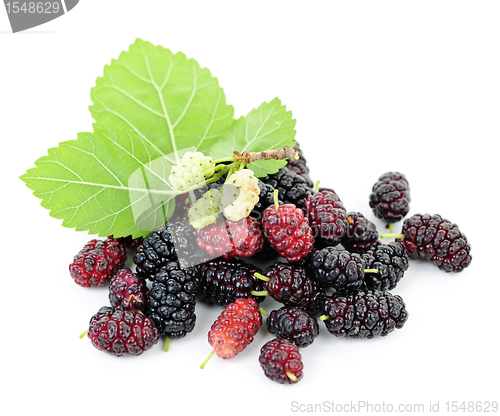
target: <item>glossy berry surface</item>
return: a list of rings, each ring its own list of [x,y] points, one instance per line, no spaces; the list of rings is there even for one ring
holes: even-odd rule
[[[189,225],[179,222],[174,223],[168,223],[164,226],[158,228],[152,232],[145,238],[143,243],[137,250],[134,260],[136,267],[136,273],[140,276],[151,281],[155,281],[155,276],[163,266],[172,261],[181,261],[182,266],[188,266],[190,261],[197,250],[194,229]]]
[[[398,172],[387,172],[380,176],[376,183],[373,185],[369,200],[369,204],[373,211],[376,217],[381,219],[388,223],[394,223],[402,220],[409,213],[411,199],[410,194],[409,184],[405,176]]]
[[[376,336],[385,336],[397,329],[402,328],[409,317],[403,299],[397,295],[393,295],[389,292],[375,291],[360,291],[357,293],[346,296],[340,295],[333,295],[326,298],[322,306],[322,312],[327,319],[323,321],[328,331],[332,334],[339,337],[364,338],[372,338]]]
[[[294,384],[299,382],[303,377],[303,365],[301,355],[298,347],[289,340],[277,338],[268,342],[260,349],[259,362],[264,372],[265,376],[271,380],[281,384]]]
[[[401,242],[392,242],[388,244],[378,244],[373,248],[361,254],[362,259],[364,260],[366,269],[378,270],[375,272],[370,272],[365,274],[364,282],[367,287],[372,290],[391,290],[395,288],[398,283],[403,277],[405,272],[409,266],[409,255]]]
[[[122,268],[127,258],[125,247],[116,239],[109,238],[106,240],[100,240],[94,239],[88,242],[78,254],[74,257],[73,261],[69,266],[70,275],[78,285],[85,287],[101,287],[107,285],[118,270]]]
[[[287,307],[299,307],[311,314],[315,314],[319,311],[321,300],[325,294],[324,289],[319,286],[311,277],[309,273],[305,268],[281,262],[278,262],[266,268],[264,274],[269,280],[265,282],[264,287],[273,299]]]
[[[362,213],[352,211],[347,213],[347,227],[346,232],[341,242],[342,246],[350,252],[354,252],[361,253],[374,247],[378,244],[379,234],[375,224],[366,218]]]
[[[307,179],[301,176],[287,167],[287,165],[279,170],[276,174],[273,174],[261,179],[261,181],[272,186],[273,188],[278,190],[278,199],[284,203],[282,204],[292,204],[301,209],[304,203],[304,202],[308,196],[312,195],[313,191],[312,187],[308,184]]]
[[[247,217],[236,222],[225,219],[221,216],[217,222],[196,231],[196,242],[199,248],[203,250],[211,256],[219,257],[221,256],[227,259],[234,257],[252,257],[257,253],[263,250],[265,242],[265,238],[259,221],[252,217]]]
[[[433,215],[427,214],[415,214],[403,222],[402,231],[404,239],[396,241],[401,241],[408,253],[411,259],[424,259],[438,266],[438,268],[446,272],[460,272],[471,264],[472,257],[470,253],[471,247],[466,236],[462,233],[457,225],[437,214]]]
[[[309,196],[305,201],[302,208],[309,221],[314,236],[316,240],[320,240],[323,244],[334,246],[340,243],[345,235],[347,230],[347,218],[346,211],[343,204],[337,194],[333,191],[324,189]]]
[[[351,253],[346,250],[339,250],[331,246],[315,251],[310,259],[308,264],[311,271],[312,278],[322,286],[326,288],[333,288],[336,292],[349,293],[354,293],[359,289],[363,281],[365,265],[361,257],[358,253]]]
[[[139,312],[118,310],[107,306],[104,306],[91,318],[87,335],[95,348],[115,356],[139,355],[153,347],[159,341],[159,333],[151,320]]]
[[[268,332],[279,338],[287,339],[293,342],[297,347],[302,348],[309,346],[319,334],[319,325],[316,318],[299,308],[293,307],[283,307],[279,309],[271,311],[266,321]]]
[[[266,239],[274,250],[281,256],[291,263],[299,262],[310,256],[314,248],[314,239],[312,230],[307,219],[299,208],[292,204],[285,204],[278,207],[274,205],[268,207],[264,212],[261,222]]]
[[[149,302],[150,306],[147,314],[155,324],[161,334],[167,335],[170,338],[181,338],[194,329],[196,321],[195,309],[196,301],[196,294],[200,280],[197,270],[193,268],[182,269],[177,262],[170,262],[163,266],[157,274],[150,290]]]
[[[199,298],[209,303],[215,303],[224,306],[234,301],[238,298],[247,298],[251,297],[259,303],[265,298],[262,296],[254,296],[249,293],[252,291],[259,291],[263,290],[264,282],[256,277],[254,273],[262,273],[261,269],[255,266],[236,259],[227,260],[222,258],[207,261],[197,266],[200,278],[200,282],[197,294]]]
[[[113,308],[128,311],[139,311],[143,312],[147,311],[149,303],[149,291],[144,280],[138,276],[129,269],[120,269],[111,280],[109,287],[109,298],[110,304]]]
[[[258,304],[251,298],[239,298],[229,304],[212,325],[208,335],[208,339],[210,344],[214,349],[216,355],[223,359],[229,359],[233,358],[247,347],[253,340],[255,335],[262,324],[262,318],[260,313]]]

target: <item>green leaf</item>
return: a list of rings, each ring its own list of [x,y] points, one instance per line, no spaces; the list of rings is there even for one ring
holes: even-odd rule
[[[168,182],[171,166],[170,162],[157,149],[150,147],[136,132],[117,128],[99,129],[92,133],[79,133],[76,140],[60,143],[58,147],[49,149],[48,154],[35,162],[36,167],[27,171],[21,178],[37,197],[42,199],[41,205],[50,210],[50,215],[63,221],[63,226],[103,236],[113,235],[117,237],[131,235],[135,237],[144,236],[150,231],[164,224],[173,211],[175,204],[175,194]]]
[[[179,52],[174,54],[169,50],[138,39],[130,47],[128,51],[122,52],[117,60],[112,60],[111,65],[105,67],[103,77],[98,78],[95,86],[91,91],[92,104],[90,111],[95,120],[94,127],[120,126],[134,130],[152,147],[162,155],[174,154],[170,161],[175,163],[178,151],[187,148],[195,149],[213,146],[221,136],[226,128],[233,123],[234,111],[232,105],[227,105],[225,95],[216,78],[212,76],[208,69],[200,67],[198,63]]]
[[[287,160],[258,160],[247,165],[247,168],[252,170],[256,177],[264,177],[271,174],[278,172],[281,168],[287,164]]]
[[[292,113],[288,111],[278,98],[276,98],[270,102],[265,102],[256,109],[251,110],[247,115],[238,119],[229,127],[213,149],[209,153],[214,159],[218,159],[226,157],[232,154],[234,150],[241,152],[245,151],[250,152],[259,152],[274,149],[282,148],[285,146],[295,147],[296,143],[294,139],[296,133],[295,126],[296,122],[292,117]],[[248,168],[252,169],[259,178],[277,172],[280,168],[286,164],[286,161],[264,160],[259,160],[248,165]]]

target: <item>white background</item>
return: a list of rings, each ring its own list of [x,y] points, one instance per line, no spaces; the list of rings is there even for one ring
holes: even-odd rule
[[[500,4],[495,1],[376,1],[336,2],[110,1],[82,0],[70,14],[23,33],[11,34],[6,13],[0,8],[0,111],[2,195],[2,304],[0,413],[12,415],[39,414],[167,414],[180,410],[213,414],[289,414],[308,404],[366,402],[391,405],[440,403],[440,411],[445,414],[447,401],[498,400],[499,347],[498,196],[498,154],[500,95]],[[296,118],[297,138],[310,165],[312,179],[335,189],[348,210],[361,211],[381,228],[367,204],[371,187],[380,174],[393,169],[405,173],[411,185],[411,213],[437,213],[458,224],[472,244],[473,264],[461,274],[447,274],[424,262],[414,261],[394,292],[404,297],[410,316],[405,327],[381,339],[361,340],[334,338],[321,323],[321,334],[314,344],[303,350],[304,378],[299,384],[283,386],[266,379],[257,361],[260,347],[272,337],[263,327],[250,346],[230,362],[213,357],[203,371],[199,367],[211,350],[206,333],[222,309],[198,304],[196,329],[184,339],[171,342],[168,354],[159,345],[137,358],[117,358],[101,353],[79,336],[99,307],[107,304],[107,289],[86,289],[76,285],[69,276],[68,264],[91,235],[64,228],[45,210],[18,177],[61,141],[75,139],[78,132],[91,131],[90,90],[106,65],[138,37],[185,54],[211,70],[225,90],[228,103],[234,105],[236,117],[278,96]],[[278,305],[268,298],[262,306],[269,311]]]

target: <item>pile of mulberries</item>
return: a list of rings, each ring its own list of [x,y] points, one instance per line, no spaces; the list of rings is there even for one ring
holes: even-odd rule
[[[410,316],[403,298],[395,293],[414,259],[426,260],[447,273],[459,273],[471,264],[470,243],[456,224],[437,214],[410,214],[410,186],[405,174],[394,171],[384,173],[377,178],[367,199],[368,213],[348,208],[334,189],[314,184],[301,149],[297,146],[301,159],[290,161],[275,174],[258,178],[248,168],[225,174],[205,188],[176,197],[177,207],[170,221],[142,238],[127,236],[91,241],[74,257],[69,272],[77,284],[88,287],[109,285],[109,303],[92,316],[86,334],[96,348],[115,356],[143,354],[164,338],[166,350],[171,339],[189,338],[189,334],[196,331],[196,306],[201,303],[221,309],[221,314],[210,328],[199,328],[208,333],[208,341],[213,353],[223,359],[231,359],[255,342],[257,331],[265,331],[269,337],[260,345],[259,364],[268,379],[281,384],[295,384],[304,378],[303,349],[314,350],[313,342],[322,332],[338,338],[368,339],[386,336],[402,328]],[[214,174],[213,160],[200,154],[187,154],[171,178],[179,190],[187,189],[194,182]],[[380,233],[374,221],[380,221],[390,230]],[[395,233],[392,227],[401,222],[401,234]],[[271,305],[267,313],[263,305]]]

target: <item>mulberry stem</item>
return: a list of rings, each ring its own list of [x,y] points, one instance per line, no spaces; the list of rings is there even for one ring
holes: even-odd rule
[[[215,349],[212,350],[212,351],[203,363],[201,364],[200,369],[203,369],[210,359],[214,354],[215,353]]]
[[[267,296],[269,292],[265,290],[259,291],[251,290],[249,293],[255,296]]]
[[[275,206],[276,208],[277,211],[279,207],[278,195],[278,191],[279,190],[275,189],[273,194]]]
[[[169,351],[170,338],[168,337],[167,336],[164,347],[164,351],[167,352]]]
[[[271,279],[261,274],[256,272],[255,274],[254,272],[254,276],[264,281],[266,281],[266,282],[270,280]]]
[[[259,307],[259,311],[267,318],[269,317],[269,314],[261,307]]]
[[[327,315],[322,315],[318,318],[323,321],[330,319],[331,318]]]
[[[315,185],[314,192],[314,193],[318,193],[319,189],[319,185],[320,181],[318,180]]]
[[[378,273],[378,269],[364,269],[364,273]]]
[[[88,329],[86,330],[79,336],[81,340],[82,339],[88,334],[88,333]]]
[[[403,234],[391,233],[388,233],[380,235],[380,238],[387,238],[404,239],[405,237],[405,235]]]
[[[293,374],[291,372],[287,371],[286,374],[292,381],[296,381],[297,379],[297,377]]]

